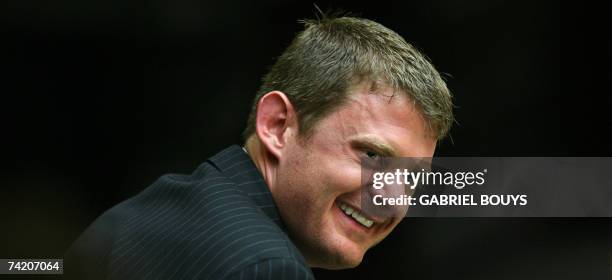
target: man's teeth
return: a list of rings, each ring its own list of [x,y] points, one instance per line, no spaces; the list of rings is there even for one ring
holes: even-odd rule
[[[351,217],[358,222],[364,226],[369,228],[373,225],[373,221],[368,219],[361,215],[358,211],[347,205],[343,203],[339,203],[341,210],[347,215]]]

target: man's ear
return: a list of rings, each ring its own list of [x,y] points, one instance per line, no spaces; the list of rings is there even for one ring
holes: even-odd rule
[[[292,104],[284,93],[279,91],[271,91],[260,98],[257,106],[256,121],[256,133],[259,139],[268,152],[270,152],[278,160],[281,156],[289,138],[296,134],[298,128],[297,117]]]

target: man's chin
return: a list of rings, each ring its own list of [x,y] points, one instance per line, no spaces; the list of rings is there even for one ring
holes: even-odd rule
[[[325,269],[333,270],[337,270],[353,268],[357,266],[362,262],[363,258],[365,252],[353,248],[348,250],[339,248],[335,249],[324,256],[319,256],[316,261],[309,262],[311,266]]]
[[[362,260],[362,257],[357,260],[347,259],[343,259],[340,261],[329,262],[318,267],[325,269],[332,270],[338,270],[354,268],[360,264]]]

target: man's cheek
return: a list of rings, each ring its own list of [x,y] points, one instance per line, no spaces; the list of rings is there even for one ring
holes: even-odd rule
[[[329,192],[338,195],[355,191],[359,189],[361,182],[361,172],[360,168],[347,168],[344,166],[337,166],[334,168],[330,168],[325,179],[327,186]]]

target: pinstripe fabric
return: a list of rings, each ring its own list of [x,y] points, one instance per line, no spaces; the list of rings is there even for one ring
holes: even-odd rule
[[[271,195],[260,174],[247,154],[238,146],[232,146],[207,160],[190,175],[164,175],[140,194],[114,207],[102,215],[75,243],[66,255],[65,272],[74,278],[91,279],[313,279],[312,274],[301,254],[285,234],[283,225]]]

